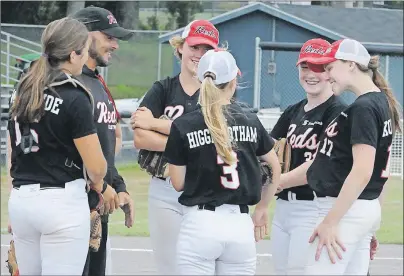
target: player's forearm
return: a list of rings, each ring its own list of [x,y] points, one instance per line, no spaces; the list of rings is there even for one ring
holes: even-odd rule
[[[186,166],[178,166],[170,164],[168,164],[169,168],[169,171],[170,181],[176,191],[179,191],[177,192],[183,191],[185,182],[186,168]]]
[[[307,175],[306,177],[307,172],[313,161],[308,161],[293,170],[281,175],[280,182],[280,184],[283,189],[300,186],[307,185]]]
[[[142,129],[138,128],[135,128],[134,133],[134,144],[136,148],[140,149],[144,149],[148,150],[153,151],[163,152],[165,149],[168,137],[165,135],[152,131]]]
[[[115,155],[118,155],[122,147],[122,138],[119,139],[117,136],[115,150]]]
[[[157,119],[154,119],[151,127],[153,131],[168,135],[169,135],[171,127],[172,122],[171,120],[167,120],[159,119],[155,118]]]
[[[262,187],[261,198],[261,199],[257,205],[256,208],[268,208],[269,204],[274,197],[277,190],[277,185],[273,185],[271,184],[269,185],[265,185]]]
[[[115,130],[116,136],[116,142],[115,151],[115,155],[119,154],[120,151],[122,147],[122,132],[120,123],[117,123],[116,128],[116,132]]]
[[[359,169],[352,169],[350,173],[346,179],[343,185],[336,201],[334,205],[325,218],[323,222],[333,225],[337,225],[341,219],[348,211],[352,205],[358,198],[368,183],[370,179],[369,175],[365,174]]]

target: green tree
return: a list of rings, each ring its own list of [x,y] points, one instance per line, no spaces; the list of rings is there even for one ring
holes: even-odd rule
[[[39,2],[35,1],[1,1],[1,23],[27,24],[42,25],[47,25],[52,21],[63,17],[66,15],[67,5],[67,1],[43,1]]]
[[[194,18],[195,13],[198,13],[203,12],[203,7],[200,1],[169,1],[165,2],[165,6],[166,4],[167,12],[172,16],[170,17],[175,18],[177,26],[175,27],[180,28],[186,26],[189,22],[193,20]]]

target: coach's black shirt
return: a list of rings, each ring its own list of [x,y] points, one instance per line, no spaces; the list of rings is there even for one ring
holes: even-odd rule
[[[313,160],[319,141],[319,137],[330,122],[340,114],[347,106],[337,97],[332,95],[329,99],[316,107],[306,112],[303,107],[307,104],[307,98],[296,104],[292,105],[285,109],[278,121],[271,132],[271,136],[276,139],[286,138],[291,146],[291,156],[290,171],[307,161]],[[299,196],[308,197],[313,196],[313,192],[308,185],[304,185],[283,190],[277,195],[286,199],[289,190]]]
[[[308,182],[311,188],[320,194],[328,196],[337,197],[345,180],[352,168],[353,163],[352,146],[356,144],[366,144],[375,148],[376,152],[373,173],[369,182],[359,198],[369,200],[378,198],[381,192],[383,187],[389,176],[389,159],[392,140],[392,120],[390,114],[388,102],[385,93],[381,92],[370,92],[360,96],[330,124],[322,135],[318,150],[316,157],[307,174]]]
[[[98,78],[99,73],[97,69],[91,70],[85,65],[83,68],[82,74],[79,78],[90,90],[94,99],[94,120],[103,153],[108,165],[108,169],[104,180],[114,188],[117,193],[126,191],[126,185],[120,175],[119,175],[115,166],[116,129],[117,121],[117,112],[115,109],[114,105],[108,96],[104,86]]]
[[[225,164],[217,153],[208,129],[204,121],[203,112],[199,109],[182,116],[173,122],[165,151],[165,156],[170,164],[187,167],[183,192],[179,198],[179,203],[186,206],[193,206],[199,204],[210,204],[214,206],[219,206],[223,204],[241,204],[254,205],[260,201],[262,188],[260,167],[257,156],[265,155],[273,148],[274,142],[264,128],[255,114],[245,112],[236,104],[227,105],[228,115],[226,115],[230,136],[236,143],[235,152],[238,160],[236,164],[229,166]]]
[[[54,81],[53,86],[55,93],[47,88],[44,92],[44,99],[45,113],[39,122],[29,124],[30,131],[34,138],[34,142],[31,153],[24,154],[20,148],[22,128],[21,124],[10,117],[8,125],[12,150],[10,175],[13,179],[13,186],[39,183],[57,187],[61,187],[66,183],[83,177],[83,162],[77,150],[73,140],[96,133],[96,129],[94,124],[91,97],[80,85],[62,72],[60,76]],[[11,103],[16,95],[14,94],[11,99]]]

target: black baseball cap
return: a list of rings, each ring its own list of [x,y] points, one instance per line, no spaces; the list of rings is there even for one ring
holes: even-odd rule
[[[122,40],[129,40],[133,36],[133,32],[122,27],[118,24],[113,14],[109,11],[103,8],[93,6],[89,6],[78,11],[70,16],[73,18],[78,20],[86,25],[88,31],[99,31],[117,39]]]

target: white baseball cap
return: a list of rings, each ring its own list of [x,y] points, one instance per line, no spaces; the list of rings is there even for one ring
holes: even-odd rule
[[[316,72],[324,72],[324,65],[325,65],[337,60],[342,60],[355,62],[363,66],[368,67],[371,57],[369,53],[365,47],[359,42],[355,40],[351,39],[343,39],[335,42],[328,48],[322,56],[310,58],[307,62],[310,69]]]
[[[241,75],[240,71],[232,54],[224,50],[217,49],[215,50],[210,50],[205,53],[200,60],[198,66],[198,73],[197,71],[198,78],[201,82],[205,79],[204,75],[208,72],[212,73],[216,76],[213,82],[217,85],[229,82],[236,78],[237,75]]]

